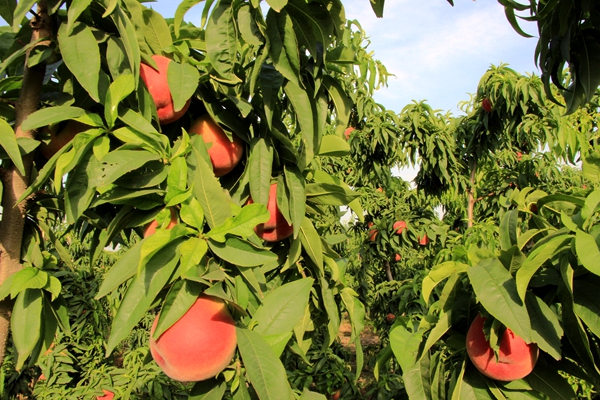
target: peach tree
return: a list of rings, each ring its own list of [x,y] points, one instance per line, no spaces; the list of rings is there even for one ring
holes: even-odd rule
[[[101,258],[104,249],[121,245],[129,248],[104,276],[95,298],[110,297],[115,306],[105,352],[108,357],[152,307],[162,309],[152,338],[157,339],[189,310],[201,294],[225,302],[234,318],[238,349],[223,373],[190,387],[193,396],[230,394],[237,398],[320,398],[305,387],[291,388],[279,356],[285,351],[304,358],[321,326],[326,347],[337,338],[342,309],[349,313],[360,372],[362,359],[358,335],[363,325],[364,307],[344,281],[345,265],[329,243],[327,226],[319,222],[336,215],[336,208],[349,203],[360,215],[358,196],[344,181],[320,167],[321,159],[349,155],[350,149],[343,137],[355,99],[339,65],[359,64],[360,46],[349,40],[343,5],[339,0],[268,0],[264,10],[260,1],[226,0],[206,1],[198,25],[183,21],[188,9],[202,1],[186,0],[178,6],[173,19],[167,19],[135,0],[13,1],[0,4],[0,15],[10,26],[2,29],[1,97],[0,142],[2,146],[2,217],[0,232],[0,360],[4,360],[10,329],[16,352],[16,369],[36,364],[53,343],[57,330],[67,333],[71,330],[60,269],[74,263],[55,226],[65,223],[69,231],[90,243],[89,256],[93,265]],[[206,132],[192,128],[199,118],[209,119],[225,138],[220,144],[239,142],[243,152],[225,173],[216,173],[217,140],[206,140]],[[276,232],[284,224],[292,230],[262,239],[264,231]],[[154,233],[144,235],[148,225],[153,224]]]

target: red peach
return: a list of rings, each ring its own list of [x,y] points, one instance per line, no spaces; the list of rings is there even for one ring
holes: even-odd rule
[[[293,233],[293,226],[288,223],[283,215],[280,211],[277,204],[277,184],[273,183],[270,187],[267,209],[270,214],[270,219],[265,223],[257,225],[254,230],[259,237],[264,240],[270,242],[274,242],[282,240],[292,235]],[[253,200],[250,198],[246,204],[252,204]]]
[[[422,238],[420,237],[418,237],[419,243],[421,246],[426,246],[430,241],[430,240],[426,233]]]
[[[225,369],[231,361],[237,346],[235,323],[225,303],[220,299],[206,295],[201,295],[186,313],[156,340],[151,337],[159,320],[157,316],[151,329],[150,350],[154,359],[166,375],[175,380],[183,382],[191,382],[200,381],[212,378]]]
[[[400,261],[401,259],[401,255],[400,255],[396,253],[395,256],[395,261]]]
[[[485,317],[478,315],[472,323],[467,334],[466,345],[466,349],[470,359],[478,370],[486,376],[492,379],[503,381],[510,381],[520,379],[528,375],[533,369],[537,361],[539,351],[537,345],[533,343],[527,344],[523,339],[516,335],[508,328],[504,332],[500,341],[500,346],[497,359],[483,331]]]
[[[492,104],[489,98],[484,98],[481,105],[485,112],[490,113],[492,110],[493,109]]]
[[[140,68],[140,77],[144,82],[150,94],[154,101],[157,111],[159,122],[162,125],[171,123],[182,117],[186,112],[192,99],[188,100],[182,109],[176,112],[174,109],[174,103],[168,83],[167,70],[171,59],[160,55],[154,55],[150,57],[155,61],[158,69],[156,70],[148,64],[141,63]]]
[[[344,136],[346,140],[350,140],[349,139],[352,133],[355,129],[354,127],[348,127],[344,132]]]
[[[395,321],[396,317],[393,313],[388,313],[386,317],[387,322],[392,323]]]
[[[403,230],[407,228],[407,225],[405,221],[396,221],[393,226],[393,230],[394,229],[396,234],[398,235],[402,234]]]
[[[244,142],[234,134],[231,142],[228,137],[218,124],[217,125],[207,113],[194,121],[189,129],[189,133],[201,135],[204,142],[208,145],[207,149],[213,168],[214,173],[218,177],[222,176],[230,172],[240,161],[244,150]]]
[[[97,400],[113,400],[114,396],[114,394],[113,392],[109,390],[103,389],[103,393],[105,393],[101,396],[97,396],[96,399]]]

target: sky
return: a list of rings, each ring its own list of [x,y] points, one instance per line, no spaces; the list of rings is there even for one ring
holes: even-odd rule
[[[458,103],[469,99],[469,94],[475,93],[480,78],[491,65],[507,64],[519,73],[539,73],[533,60],[537,38],[525,38],[517,34],[506,19],[503,6],[494,0],[454,0],[454,8],[445,0],[386,0],[383,19],[376,18],[368,0],[342,0],[348,19],[358,21],[370,40],[369,50],[374,51],[374,57],[381,60],[391,74],[396,75],[389,78],[388,87],[379,90],[375,95],[375,100],[386,108],[398,112],[414,100],[425,100],[432,108],[459,114]],[[154,3],[145,3],[166,17],[173,17],[179,1],[159,0]],[[204,1],[186,13],[186,20],[199,25]],[[394,172],[407,181],[411,181],[417,173],[413,168]],[[521,27],[534,37],[538,29],[534,24],[522,22]]]

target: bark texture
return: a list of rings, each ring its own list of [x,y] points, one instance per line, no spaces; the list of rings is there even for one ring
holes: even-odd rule
[[[24,176],[15,168],[8,168],[3,175],[2,218],[0,225],[0,285],[10,275],[22,268],[21,259],[21,250],[25,220],[25,202],[17,203],[17,201],[28,187],[30,179],[33,160],[33,154],[27,154],[23,159],[25,170]],[[16,104],[15,136],[34,138],[35,132],[22,130],[21,126],[24,120],[32,113],[37,110],[45,72],[45,64],[37,65],[31,68],[27,67],[28,51],[26,57],[22,86],[19,98]],[[33,29],[31,42],[46,37],[51,37],[51,21],[48,15],[46,1],[42,0],[38,4],[36,16],[31,19],[30,23]],[[0,302],[0,364],[4,362],[9,331],[12,302],[7,299]]]

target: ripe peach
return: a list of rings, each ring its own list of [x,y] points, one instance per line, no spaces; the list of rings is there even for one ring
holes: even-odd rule
[[[422,246],[426,246],[430,241],[430,240],[426,233],[423,237],[418,237],[419,243]]]
[[[344,132],[344,136],[346,140],[350,140],[349,139],[352,133],[355,129],[354,127],[348,127]]]
[[[69,120],[61,131],[56,134],[57,126],[50,128],[44,128],[44,131],[50,132],[50,140],[48,144],[42,142],[40,146],[40,150],[42,154],[46,159],[50,159],[55,154],[74,138],[79,133],[88,130],[90,126],[74,120]]]
[[[97,396],[96,399],[97,400],[113,400],[114,396],[114,394],[113,392],[109,390],[103,389],[103,393],[105,393],[101,396]]]
[[[401,255],[400,255],[396,253],[395,256],[395,261],[400,261],[401,259]]]
[[[277,184],[273,183],[270,187],[269,196],[267,207],[270,214],[270,219],[265,223],[257,225],[254,229],[255,233],[262,239],[269,242],[274,242],[282,240],[292,235],[293,231],[293,226],[288,223],[283,215],[280,211],[277,205]],[[246,204],[252,204],[253,200],[250,198]]]
[[[206,295],[200,295],[196,301],[188,311],[156,340],[150,337],[150,351],[154,359],[166,375],[175,380],[183,382],[201,381],[214,377],[228,366],[235,352],[237,344],[235,323],[224,302],[217,298]],[[151,329],[151,336],[156,328],[158,320],[158,315]]]
[[[384,188],[380,187],[376,189],[377,192],[382,193],[383,193],[383,189]]]
[[[519,163],[522,159],[522,155],[523,156],[522,152],[518,151],[520,152],[516,152],[516,157],[518,162],[519,160]]]
[[[158,227],[158,221],[156,220],[151,221],[146,227],[144,231],[143,237],[145,238],[155,233],[155,232]],[[170,229],[178,223],[178,218],[177,214],[173,208],[171,208],[170,211],[171,214],[171,218],[169,224],[168,224],[166,229]]]
[[[393,230],[394,229],[396,234],[398,235],[402,234],[403,230],[407,228],[407,225],[405,221],[396,221],[393,226]]]
[[[341,396],[341,389],[339,389],[333,393],[331,397],[331,400],[339,400]]]
[[[392,323],[394,322],[396,318],[395,314],[391,313],[388,313],[386,317],[387,322]]]
[[[481,105],[485,112],[489,113],[492,112],[493,106],[492,108],[492,104],[489,98],[484,98]]]
[[[202,136],[203,141],[208,144],[207,150],[210,157],[214,172],[217,177],[223,176],[231,171],[240,162],[244,149],[244,144],[242,140],[234,134],[232,142],[228,137],[218,124],[217,125],[207,113],[194,121],[189,129],[189,133],[194,133]]]
[[[537,345],[533,343],[528,344],[521,338],[515,335],[508,327],[504,332],[500,341],[500,346],[497,359],[488,341],[485,336],[483,329],[485,317],[478,315],[472,323],[467,334],[466,347],[469,357],[477,369],[486,376],[492,379],[503,381],[510,381],[520,379],[528,375],[533,369],[536,363],[539,351]]]
[[[169,58],[159,55],[154,55],[151,57],[155,62],[158,69],[156,70],[148,64],[141,63],[140,68],[140,75],[152,97],[156,106],[159,122],[162,125],[171,123],[182,117],[185,113],[190,105],[191,99],[188,100],[182,109],[176,112],[174,109],[174,104],[168,83],[167,72],[168,66],[171,61]]]

